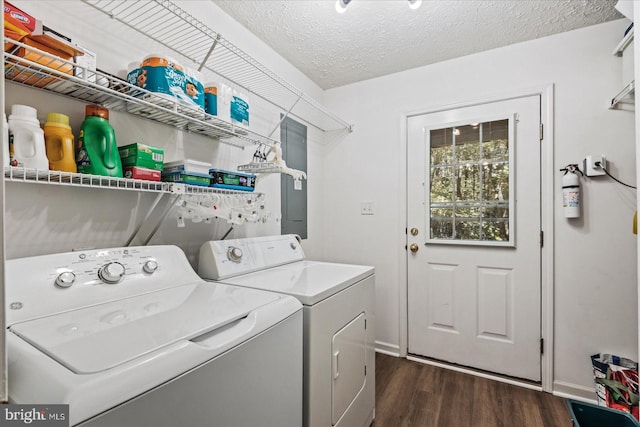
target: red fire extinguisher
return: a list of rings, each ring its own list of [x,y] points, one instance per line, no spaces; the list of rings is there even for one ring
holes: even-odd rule
[[[570,164],[560,170],[564,172],[562,180],[563,200],[563,206],[564,216],[567,218],[579,218],[581,209],[580,180],[580,175],[583,175],[578,166],[578,164]]]

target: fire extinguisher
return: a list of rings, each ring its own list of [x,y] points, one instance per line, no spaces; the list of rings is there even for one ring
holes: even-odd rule
[[[563,198],[563,204],[564,216],[567,218],[579,218],[581,209],[580,205],[581,200],[580,189],[580,177],[578,174],[583,175],[578,166],[578,164],[570,164],[560,170],[564,172],[562,180]]]

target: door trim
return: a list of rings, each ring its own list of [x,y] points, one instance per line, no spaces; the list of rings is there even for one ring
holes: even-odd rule
[[[541,226],[545,236],[541,254],[541,334],[544,341],[544,352],[541,357],[541,381],[542,391],[553,392],[553,364],[554,360],[553,333],[554,318],[553,314],[554,300],[554,219],[554,160],[553,156],[554,138],[553,108],[554,96],[554,85],[551,83],[495,94],[489,97],[445,105],[438,105],[400,114],[400,145],[399,168],[400,200],[398,204],[399,216],[403,220],[399,222],[398,239],[398,268],[399,298],[399,355],[406,358],[408,354],[408,253],[406,249],[407,241],[407,146],[408,142],[407,121],[409,117],[448,110],[537,95],[541,96],[541,120],[544,128],[541,152]]]

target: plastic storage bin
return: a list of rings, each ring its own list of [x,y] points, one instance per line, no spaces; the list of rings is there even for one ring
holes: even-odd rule
[[[624,412],[604,407],[578,401],[567,399],[567,403],[572,417],[574,427],[639,427],[640,425],[631,414]]]
[[[190,159],[186,159],[182,160],[164,163],[163,173],[180,173],[194,175],[201,175],[207,177],[209,176],[209,170],[211,167],[210,163],[198,161]]]

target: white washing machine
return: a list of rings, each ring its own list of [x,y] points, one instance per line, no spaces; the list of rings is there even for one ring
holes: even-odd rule
[[[294,235],[275,236],[206,242],[200,249],[198,273],[201,277],[248,288],[268,290],[293,296],[302,302],[304,315],[304,427],[362,427],[370,425],[374,417],[375,394],[374,305],[374,267],[307,261],[299,242]]]
[[[85,251],[18,259],[7,261],[6,300],[9,398],[11,403],[38,404],[70,404],[70,425],[95,426],[155,426],[294,427],[302,425],[302,305],[291,296],[207,282],[197,276],[180,248],[173,246],[150,246]]]

